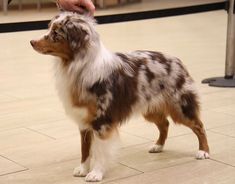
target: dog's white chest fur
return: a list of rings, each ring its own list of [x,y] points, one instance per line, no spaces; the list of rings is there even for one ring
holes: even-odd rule
[[[56,73],[55,77],[56,83],[56,88],[58,92],[58,95],[64,107],[66,114],[69,116],[78,124],[79,128],[79,129],[83,129],[87,128],[83,122],[83,121],[87,116],[88,112],[86,108],[80,107],[75,107],[72,102],[70,91],[70,84],[69,86],[70,79],[66,73],[63,70],[59,64],[55,64]]]

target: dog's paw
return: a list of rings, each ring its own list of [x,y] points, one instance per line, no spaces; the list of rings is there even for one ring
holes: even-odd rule
[[[98,182],[102,180],[103,178],[103,173],[99,171],[90,171],[92,172],[88,173],[85,179],[86,182]]]
[[[88,169],[81,165],[81,166],[75,168],[73,172],[73,176],[76,177],[83,177],[87,176],[88,172],[89,172]]]
[[[196,155],[196,159],[202,160],[203,159],[209,159],[210,157],[209,158],[209,153],[205,152],[206,151],[199,150]]]
[[[160,145],[156,144],[154,145],[150,148],[149,153],[158,153],[162,152],[163,148],[163,145]]]

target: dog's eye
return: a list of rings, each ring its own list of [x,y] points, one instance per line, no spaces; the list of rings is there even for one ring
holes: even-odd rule
[[[61,30],[55,30],[54,32],[55,36],[59,36],[57,35],[62,36],[63,35]]]
[[[56,30],[54,30],[52,34],[52,40],[56,42],[57,42],[63,39],[63,37],[60,31]]]
[[[53,30],[53,35],[57,36],[58,34],[59,33],[55,30],[54,32]]]

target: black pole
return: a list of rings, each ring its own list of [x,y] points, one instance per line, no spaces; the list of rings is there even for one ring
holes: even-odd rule
[[[227,36],[226,55],[225,72],[225,76],[223,77],[216,77],[205,79],[201,82],[203,83],[207,83],[210,85],[208,86],[223,87],[235,87],[235,1],[234,3],[235,0],[229,0],[228,3],[228,17]]]

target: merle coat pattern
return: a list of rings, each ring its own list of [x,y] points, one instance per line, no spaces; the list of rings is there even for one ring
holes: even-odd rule
[[[49,26],[49,31],[39,39],[31,41],[33,48],[40,53],[54,55],[59,59],[55,62],[56,80],[56,86],[66,112],[78,125],[80,130],[82,155],[80,167],[75,168],[74,172],[74,176],[86,176],[86,181],[101,181],[106,170],[107,161],[114,149],[115,142],[118,135],[118,128],[124,122],[134,113],[140,113],[149,121],[155,124],[160,132],[159,137],[149,152],[154,153],[161,152],[167,138],[169,124],[167,117],[171,117],[175,123],[182,124],[192,129],[198,138],[199,142],[199,150],[196,156],[199,159],[209,158],[209,149],[205,132],[203,125],[200,119],[200,110],[198,93],[196,89],[195,84],[182,62],[177,58],[160,52],[152,51],[136,51],[128,53],[114,53],[105,48],[100,39],[98,34],[95,29],[95,22],[93,18],[86,15],[80,15],[75,13],[63,12],[52,20]],[[91,165],[91,157],[95,161]]]

